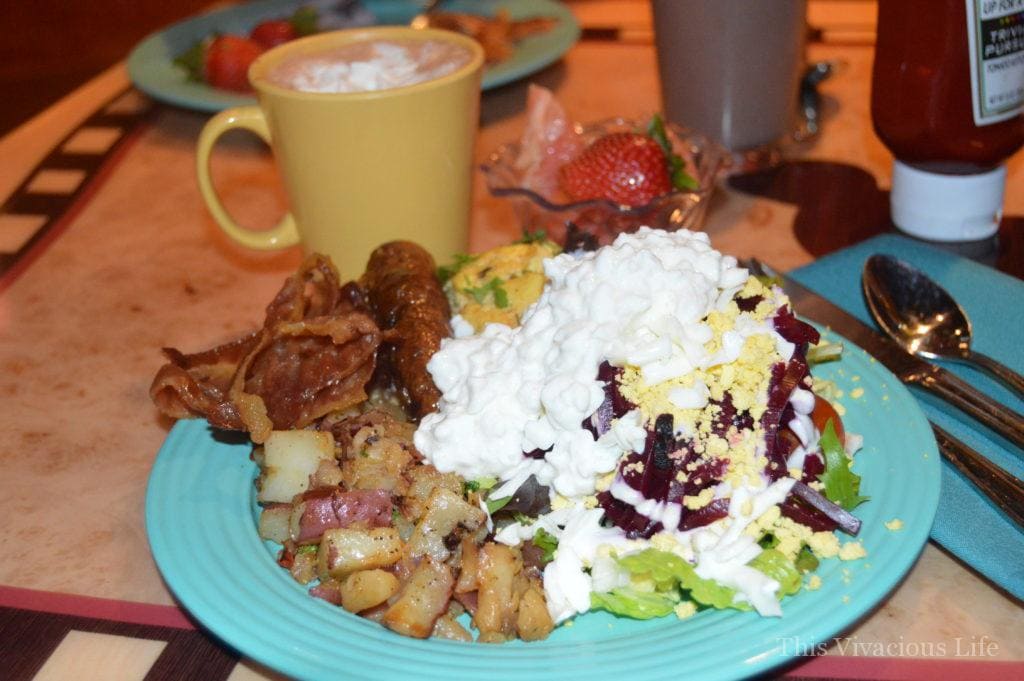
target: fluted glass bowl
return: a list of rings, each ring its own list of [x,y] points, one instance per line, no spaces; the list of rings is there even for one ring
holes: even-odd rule
[[[509,199],[525,233],[546,232],[549,238],[565,246],[577,246],[581,240],[602,245],[609,243],[620,233],[636,231],[641,225],[673,231],[682,228],[699,231],[702,227],[707,204],[715,185],[716,178],[727,158],[724,149],[699,133],[668,122],[666,132],[675,152],[683,158],[688,172],[697,182],[697,188],[692,190],[677,190],[656,198],[646,205],[632,207],[601,199],[562,202],[523,186],[523,174],[516,162],[521,152],[520,142],[507,144],[494,151],[482,166],[488,189],[492,195]],[[585,147],[598,138],[611,133],[643,130],[646,125],[634,120],[614,118],[587,125],[575,125]]]

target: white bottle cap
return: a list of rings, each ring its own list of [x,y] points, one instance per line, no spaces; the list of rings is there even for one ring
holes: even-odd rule
[[[970,241],[984,239],[996,233],[1001,219],[1007,170],[1003,165],[991,171],[972,175],[949,175],[922,171],[896,160],[894,164],[890,201],[892,221],[901,230],[919,238],[935,241]]]

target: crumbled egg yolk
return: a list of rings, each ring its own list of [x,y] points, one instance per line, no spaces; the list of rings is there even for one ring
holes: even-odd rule
[[[841,560],[848,561],[857,560],[866,557],[867,553],[862,544],[856,541],[843,543],[839,553],[839,557]]]
[[[573,506],[575,502],[563,496],[555,493],[550,502],[551,510],[559,510]],[[599,503],[595,495],[590,495],[581,498],[584,508],[591,509],[598,507]]]
[[[820,588],[822,584],[822,580],[817,574],[812,575],[806,584],[806,588],[811,591],[816,590]]]
[[[902,529],[904,525],[901,519],[896,518],[886,522],[884,524],[887,529],[891,531],[898,531]]]
[[[736,487],[758,483],[767,461],[757,451],[763,436],[758,424],[767,406],[766,397],[771,378],[771,367],[781,359],[773,336],[768,332],[747,336],[738,358],[732,362],[693,371],[681,376],[651,385],[647,385],[640,368],[626,365],[619,379],[619,389],[624,398],[634,403],[650,420],[661,414],[671,414],[676,429],[687,434],[692,440],[694,450],[706,460],[727,458],[730,462],[723,480]],[[739,315],[749,315],[757,322],[765,322],[778,307],[773,292],[754,277],[750,277],[739,294],[740,298],[762,297],[753,312],[742,313],[735,301],[729,301],[723,309],[711,312],[703,321],[713,333],[703,348],[712,355],[722,348],[724,334],[734,329]],[[725,398],[727,392],[737,412],[749,414],[755,424],[754,431],[740,431],[732,427],[724,437],[712,432],[714,422],[720,411],[717,403]],[[669,397],[677,388],[690,389],[701,383],[708,389],[709,403],[701,408],[680,408]],[[698,496],[684,499],[687,508],[698,509],[711,501]]]
[[[823,532],[814,532],[808,540],[807,545],[815,555],[821,558],[829,558],[836,557],[840,551],[839,541],[834,533],[821,531]]]
[[[616,476],[616,471],[612,471],[600,477],[599,477],[595,484],[595,489],[600,492],[609,489]]]
[[[692,561],[693,557],[692,549],[680,543],[672,533],[668,532],[660,532],[651,537],[650,542],[650,547],[654,549],[674,554],[688,561]]]
[[[688,495],[683,497],[683,502],[686,508],[690,510],[697,510],[706,506],[714,499],[714,488],[706,488],[696,495]],[[750,504],[749,500],[747,503]]]
[[[679,619],[686,619],[696,614],[697,610],[696,604],[691,601],[683,601],[674,607],[674,611]]]

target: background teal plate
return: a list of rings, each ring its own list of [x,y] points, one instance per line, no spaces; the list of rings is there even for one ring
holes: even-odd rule
[[[817,573],[823,580],[822,588],[784,600],[782,618],[764,619],[751,612],[706,611],[682,622],[674,617],[644,622],[615,617],[603,612],[585,614],[540,642],[491,645],[405,638],[308,595],[275,561],[276,547],[257,538],[253,479],[257,470],[249,458],[249,444],[223,442],[201,419],[177,422],[156,458],[147,490],[146,519],[151,551],[167,583],[182,605],[216,636],[245,655],[286,674],[305,679],[370,678],[375,680],[404,678],[573,679],[727,679],[743,677],[780,665],[838,634],[872,610],[896,586],[915,561],[928,535],[939,497],[939,457],[930,428],[913,398],[897,379],[865,353],[846,341],[843,360],[817,367],[815,375],[836,381],[845,392],[846,429],[865,435],[865,444],[854,465],[863,478],[862,492],[872,498],[856,511],[863,521],[860,537],[869,557],[854,562],[823,560]],[[905,524],[900,532],[887,530],[883,523],[898,518]]]
[[[236,94],[187,80],[184,71],[173,64],[173,59],[202,38],[216,32],[245,34],[260,21],[289,15],[302,3],[297,0],[261,0],[192,17],[149,36],[134,48],[127,61],[129,76],[136,87],[156,99],[182,107],[211,112],[230,107],[256,103],[252,96]],[[563,5],[552,0],[450,0],[442,5],[443,10],[489,15],[504,7],[514,19],[541,16],[555,17],[559,22],[549,31],[520,41],[510,59],[485,69],[482,84],[484,90],[499,86],[533,73],[558,60],[578,39],[580,30],[573,14]],[[417,14],[424,4],[415,0],[364,0],[364,5],[384,24],[405,24]]]

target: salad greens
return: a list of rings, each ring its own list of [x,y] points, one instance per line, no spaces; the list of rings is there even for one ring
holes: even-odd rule
[[[543,550],[543,561],[550,562],[553,558],[558,545],[558,539],[552,534],[542,528],[538,528],[532,539],[533,544]]]
[[[702,608],[752,610],[749,603],[738,600],[735,590],[699,576],[692,565],[676,554],[655,549],[647,549],[640,552],[616,558],[617,563],[630,574],[632,585],[613,589],[608,593],[591,593],[591,607],[639,619],[646,619],[664,616],[670,613],[682,602],[690,600]],[[780,551],[766,548],[747,565],[757,570],[779,583],[778,598],[797,593],[802,588],[802,574],[796,564]]]
[[[831,419],[829,419],[821,435],[819,443],[825,462],[825,470],[818,478],[823,484],[826,498],[848,511],[854,508],[868,499],[868,497],[859,495],[860,477],[850,469],[850,461],[841,442],[840,442]]]

